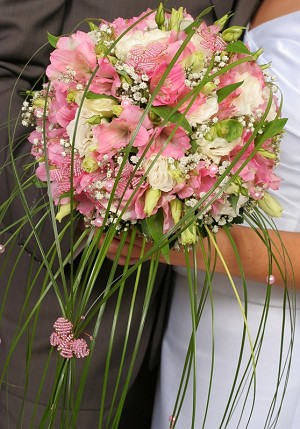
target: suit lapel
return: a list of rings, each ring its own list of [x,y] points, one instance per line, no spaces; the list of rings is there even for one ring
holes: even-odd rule
[[[261,2],[261,0],[239,0],[236,6],[235,13],[230,22],[230,25],[247,25],[251,18],[253,14],[258,7]]]
[[[215,0],[210,2],[215,6],[214,8],[217,19],[221,18],[222,16],[231,11],[233,11],[234,0]]]

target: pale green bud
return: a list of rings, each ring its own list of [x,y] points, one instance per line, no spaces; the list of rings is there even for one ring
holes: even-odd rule
[[[194,224],[192,224],[181,233],[181,243],[184,245],[191,245],[196,243],[197,241],[196,225]]]
[[[265,193],[263,198],[257,202],[259,206],[268,216],[273,217],[281,217],[283,209],[282,207],[276,199],[268,193]]]
[[[165,15],[163,3],[160,3],[157,11],[155,17],[155,21],[159,29],[163,29],[163,28],[165,21]]]
[[[221,30],[222,30],[228,20],[232,15],[227,13],[228,14],[226,14],[219,19],[214,22],[214,25],[217,25],[220,29]]]
[[[182,60],[182,64],[184,68],[189,69],[194,73],[200,73],[203,69],[205,64],[204,61],[204,55],[202,52],[198,52],[190,55],[186,57]]]
[[[201,90],[202,93],[206,95],[208,95],[216,89],[216,85],[212,82],[209,82],[203,86]]]
[[[263,148],[260,148],[258,151],[258,153],[266,158],[271,159],[276,159],[277,157],[277,155],[275,153],[268,151]]]
[[[45,104],[45,99],[40,97],[36,98],[35,98],[33,102],[33,107],[39,107],[44,108]]]
[[[69,91],[67,95],[67,102],[69,103],[76,102],[76,100],[77,92],[73,90],[71,91]]]
[[[92,173],[98,169],[98,164],[96,160],[93,158],[88,156],[86,157],[85,157],[82,163],[82,169],[88,173]]]
[[[146,191],[145,202],[145,204],[144,211],[147,216],[151,216],[152,213],[154,208],[155,208],[158,201],[161,195],[161,191],[156,189],[150,188]]]
[[[179,31],[180,27],[180,25],[183,19],[183,15],[184,9],[185,8],[181,7],[177,10],[173,8],[172,7],[171,15],[169,23],[169,30]]]
[[[99,115],[94,115],[88,119],[87,120],[86,122],[91,125],[97,125],[101,123],[101,116]]]
[[[227,142],[231,143],[232,142],[241,136],[243,132],[243,128],[242,124],[238,121],[233,119],[228,119],[216,123],[213,127],[216,131],[218,136],[224,138]]]
[[[88,24],[90,31],[94,31],[99,30],[99,26],[98,26],[91,21],[88,21]]]
[[[116,105],[112,107],[112,111],[115,116],[119,117],[123,111],[125,109],[120,105]]]
[[[236,26],[232,26],[227,29],[225,29],[222,33],[222,37],[225,42],[232,42],[238,40],[241,36],[245,28],[246,27]]]
[[[264,51],[261,47],[259,50],[258,50],[254,53],[252,53],[252,56],[256,61]]]
[[[71,213],[71,205],[72,204],[68,203],[60,206],[59,210],[56,216],[56,220],[59,222],[61,222],[63,218]]]
[[[226,188],[226,193],[231,194],[238,195],[240,192],[240,187],[237,183],[231,182]]]
[[[217,130],[215,126],[212,126],[208,132],[208,133],[205,134],[205,139],[209,141],[211,141],[216,140],[214,139],[218,136],[217,134]]]
[[[170,203],[171,215],[175,225],[180,221],[182,214],[182,207],[183,205],[181,201],[177,198],[173,199],[175,200],[170,201]]]

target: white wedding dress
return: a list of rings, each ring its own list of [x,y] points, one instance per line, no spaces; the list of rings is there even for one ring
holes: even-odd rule
[[[197,379],[195,428],[216,429],[220,428],[261,429],[267,428],[286,429],[300,429],[300,304],[294,300],[300,296],[290,291],[288,299],[294,301],[284,303],[284,290],[279,287],[272,287],[269,309],[262,344],[256,369],[256,387],[251,381],[251,369],[243,383],[244,388],[238,389],[250,356],[249,343],[246,335],[243,358],[231,403],[239,392],[235,407],[226,409],[238,363],[243,333],[243,321],[241,312],[227,277],[223,275],[215,275],[213,279],[213,320],[211,300],[207,298],[196,335],[197,359],[196,381]],[[277,229],[300,232],[300,31],[300,11],[277,18],[258,26],[246,34],[246,39],[252,52],[263,46],[264,52],[261,58],[262,63],[272,62],[272,74],[276,75],[284,98],[283,117],[289,118],[281,148],[281,162],[276,173],[283,178],[280,189],[275,194],[284,208],[283,218],[276,219]],[[175,268],[176,280],[169,318],[163,343],[161,367],[152,424],[152,429],[166,429],[170,428],[169,417],[172,415],[191,332],[190,304],[186,271],[182,268]],[[255,341],[263,314],[267,287],[265,283],[247,282],[248,298],[248,322],[252,340]],[[193,372],[190,379],[180,415],[174,428],[187,429],[192,428],[193,392]],[[204,273],[198,272],[198,295],[203,289]],[[295,324],[292,362],[290,367],[291,330]],[[212,368],[213,373],[209,405],[205,421],[205,414]],[[243,288],[239,279],[234,280],[243,303]],[[279,378],[281,383],[276,396],[274,396]],[[288,385],[284,384],[289,371]],[[284,327],[284,338],[281,344],[283,327]],[[255,349],[257,354],[259,344],[255,344]],[[214,362],[212,366],[213,346],[214,348]],[[281,404],[284,389],[284,398]]]

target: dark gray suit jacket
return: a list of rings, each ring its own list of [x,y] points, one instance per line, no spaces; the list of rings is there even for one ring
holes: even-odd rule
[[[12,127],[0,127],[0,166],[4,166],[9,158],[8,136],[13,133],[15,156],[18,160],[16,166],[21,175],[23,167],[31,158],[26,155],[31,148],[22,136],[25,130],[21,127],[14,127],[13,119],[18,116],[22,102],[20,91],[32,87],[47,65],[50,51],[49,45],[34,54],[47,40],[46,32],[56,35],[69,33],[82,20],[88,17],[100,17],[111,21],[118,16],[128,17],[135,16],[148,7],[157,7],[157,1],[123,0],[103,1],[99,0],[0,0],[0,125],[10,118]],[[49,337],[53,323],[61,314],[54,291],[50,290],[41,303],[40,310],[32,320],[13,353],[5,379],[7,383],[3,383],[0,390],[0,429],[17,428],[22,420],[25,429],[38,427],[51,394],[56,360],[56,355],[52,360],[37,404],[34,403],[49,353]],[[27,240],[33,229],[26,224],[18,233],[4,255],[0,255],[0,336],[0,374],[13,339],[29,313],[39,299],[46,272],[41,266],[42,258],[35,239]],[[153,388],[155,378],[148,365],[149,347],[153,358],[158,354],[161,328],[156,326],[162,324],[164,308],[160,307],[162,296],[162,287],[167,288],[169,273],[167,267],[160,267],[156,284],[132,378],[120,428],[147,428],[150,422]],[[76,428],[82,429],[98,427],[98,412],[111,324],[117,299],[111,299],[107,304],[92,360],[86,387]],[[104,417],[107,418],[123,345],[134,281],[128,281],[122,300],[122,316],[118,323],[114,345]],[[216,7],[207,18],[210,23],[229,11],[236,11],[236,15],[231,20],[233,24],[246,24],[259,0],[219,0],[214,2]],[[148,268],[144,268],[136,301],[136,307],[132,323],[132,332],[125,361],[125,369],[129,366],[133,344],[139,326]],[[0,203],[4,204],[15,188],[15,182],[10,165],[0,170]],[[18,197],[0,219],[2,229],[24,216],[23,204]],[[188,12],[195,16],[212,3],[208,0],[168,1],[168,7],[186,6]],[[47,217],[38,232],[40,245],[46,253],[54,241],[50,221]],[[95,300],[105,285],[111,264],[106,260],[90,301]],[[43,195],[42,191],[32,187],[25,193],[28,206],[33,209]],[[52,427],[64,429],[75,428],[57,420]],[[31,350],[30,366],[26,367],[26,357],[31,339],[33,343]],[[79,361],[75,384],[80,380],[82,365]],[[66,239],[62,243],[63,255],[67,250],[70,242]],[[10,237],[10,232],[0,234],[3,243]],[[36,214],[32,219],[36,225],[43,214]],[[27,292],[33,284],[29,300],[24,307]],[[93,332],[93,322],[85,329]],[[18,268],[12,272],[16,260]],[[16,80],[22,71],[21,75],[14,89]],[[29,60],[29,65],[22,69]],[[120,269],[116,276],[122,274]],[[70,274],[66,271],[67,280]]]

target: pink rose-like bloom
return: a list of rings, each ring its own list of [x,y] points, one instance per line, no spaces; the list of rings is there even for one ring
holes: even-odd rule
[[[180,64],[175,64],[164,81],[153,103],[154,106],[165,105],[172,106],[176,105],[181,95],[186,88],[185,81],[185,73],[183,69]],[[150,91],[152,94],[157,86],[168,66],[167,62],[163,62],[155,71],[150,82]]]
[[[62,73],[72,78],[72,73],[74,73],[73,78],[82,83],[87,82],[97,64],[97,60],[95,50],[95,46],[93,41],[88,34],[81,31],[78,31],[68,37],[62,37],[58,40],[56,48],[50,55],[51,64],[47,67],[46,74],[53,84],[55,81],[60,79]],[[68,89],[70,84],[69,82],[65,84]]]

